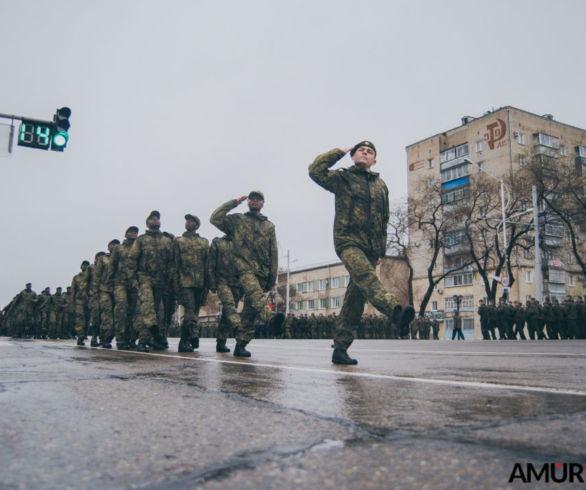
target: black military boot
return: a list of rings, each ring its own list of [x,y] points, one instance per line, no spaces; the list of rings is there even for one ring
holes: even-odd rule
[[[246,344],[237,341],[234,351],[233,355],[237,357],[251,357],[251,353],[247,350],[245,348]]]
[[[116,345],[118,350],[128,350],[130,349],[129,345],[126,340],[122,339],[118,340],[117,338]]]
[[[151,331],[153,341],[151,345],[154,351],[155,350],[165,350],[166,348],[164,343],[164,339],[159,330],[159,327],[156,325],[152,325],[150,328],[150,333]]]
[[[77,345],[80,346],[85,346],[84,337],[80,337],[82,336],[78,337],[77,341]]]
[[[342,349],[335,348],[333,352],[332,359],[332,363],[337,364],[350,365],[354,365],[358,363],[358,361],[352,358],[348,355],[346,350]]]
[[[230,350],[226,345],[226,340],[217,340],[216,347],[216,352],[221,353],[225,353],[230,352]]]
[[[101,338],[99,343],[100,347],[110,349],[112,348],[111,339],[107,337],[103,338]]]
[[[186,352],[193,352],[194,350],[191,344],[188,340],[184,339],[180,339],[180,341],[178,347],[178,351],[179,353]]]
[[[138,353],[139,352],[150,352],[150,351],[149,347],[145,344],[141,342],[139,342],[136,349]]]
[[[99,345],[98,339],[96,335],[92,336],[90,344],[91,347],[98,347]]]

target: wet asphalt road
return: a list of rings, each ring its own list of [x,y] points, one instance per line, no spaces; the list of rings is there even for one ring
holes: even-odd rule
[[[340,367],[330,364],[330,340],[255,340],[249,345],[254,357],[242,361],[229,354],[216,354],[213,339],[202,339],[200,350],[192,354],[176,354],[177,339],[172,339],[169,351],[146,354],[75,346],[75,341],[31,341],[0,338],[0,488],[15,488],[151,488],[180,489],[197,487],[210,488],[527,488],[522,482],[507,483],[515,463],[586,462],[586,341],[481,342],[359,340],[349,352],[360,360],[358,366]]]

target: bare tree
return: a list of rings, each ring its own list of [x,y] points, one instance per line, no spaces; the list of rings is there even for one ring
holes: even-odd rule
[[[407,289],[408,304],[414,305],[413,282],[414,270],[409,255],[409,221],[408,206],[406,201],[402,201],[392,204],[390,218],[388,228],[387,249],[390,255],[396,256],[404,260],[408,268]]]

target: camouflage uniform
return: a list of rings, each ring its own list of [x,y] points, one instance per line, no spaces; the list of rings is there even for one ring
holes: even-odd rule
[[[130,344],[137,340],[137,335],[133,325],[133,322],[136,311],[138,298],[138,293],[137,289],[133,287],[133,278],[130,269],[129,255],[135,240],[126,238],[121,245],[114,248],[111,254],[108,266],[108,284],[113,291],[114,301],[114,308],[113,312],[115,336],[118,344],[119,342]]]
[[[478,308],[477,312],[480,318],[481,330],[482,335],[484,340],[490,340],[489,327],[488,329],[489,319],[489,315],[488,306],[482,302]]]
[[[192,348],[197,348],[199,344],[200,328],[198,322],[199,310],[206,300],[208,289],[208,265],[209,243],[207,239],[200,236],[196,233],[185,231],[181,237],[177,237],[173,242],[174,278],[175,290],[179,292],[179,302],[183,307],[183,319],[181,327],[181,341],[192,344]]]
[[[309,168],[309,175],[318,185],[335,194],[334,244],[336,252],[344,264],[350,275],[350,282],[347,288],[334,340],[334,348],[345,350],[350,346],[355,336],[355,332],[363,312],[366,300],[387,316],[392,317],[394,307],[399,304],[397,298],[386,291],[377,276],[375,267],[378,259],[384,256],[386,251],[387,227],[389,216],[389,204],[387,187],[377,173],[367,171],[355,166],[348,169],[332,171],[328,169],[345,155],[341,149],[334,149],[317,157]]]
[[[111,254],[104,254],[97,262],[94,269],[95,281],[97,289],[100,313],[99,334],[102,344],[106,344],[110,343],[114,336],[113,297],[112,290],[109,284],[108,271]]]
[[[57,290],[51,299],[49,337],[52,338],[66,338],[63,330],[65,313],[66,312],[67,300],[60,290]]]
[[[210,219],[211,223],[229,236],[233,245],[234,262],[244,297],[244,306],[242,311],[240,327],[236,333],[236,341],[244,346],[253,338],[255,330],[255,321],[257,317],[266,324],[270,321],[274,314],[267,304],[265,295],[274,285],[277,277],[278,259],[277,243],[274,224],[269,221],[266,216],[250,212],[226,214],[238,205],[238,200],[234,199],[225,203],[214,211]]]
[[[35,319],[35,305],[37,297],[36,293],[30,289],[25,288],[16,296],[15,307],[16,316],[15,320],[16,332],[15,337],[21,337],[31,335],[34,329]]]
[[[75,322],[74,324],[77,337],[82,339],[86,339],[89,323],[89,307],[88,303],[89,299],[89,293],[90,271],[89,267],[84,271],[82,271],[75,275],[72,281],[71,288],[71,296],[74,310]]]
[[[139,236],[133,244],[128,256],[129,268],[133,283],[138,281],[138,312],[136,320],[139,333],[139,343],[153,345],[159,335],[162,342],[166,336],[165,325],[165,310],[163,302],[172,287],[173,269],[173,243],[171,239],[158,230],[147,230],[144,234]]]
[[[46,338],[49,333],[50,326],[51,306],[51,295],[45,289],[38,297],[38,309],[40,316],[40,321],[39,336],[42,338]]]
[[[237,307],[242,297],[242,290],[239,283],[232,250],[232,243],[227,236],[219,238],[213,238],[210,249],[208,265],[208,273],[210,284],[210,289],[218,295],[222,305],[222,315],[217,331],[216,337],[219,342],[225,342],[232,332],[236,332],[240,327],[240,318],[237,312]]]
[[[96,273],[96,266],[100,259],[101,255],[97,255],[94,261],[94,264],[89,265],[88,269],[89,271],[88,305],[89,313],[89,334],[96,338],[99,334],[100,320],[99,287],[98,277]]]

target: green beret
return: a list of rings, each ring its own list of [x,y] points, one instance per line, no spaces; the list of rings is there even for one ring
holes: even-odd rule
[[[195,215],[190,214],[186,214],[185,216],[185,220],[190,220],[196,222],[196,223],[199,228],[200,224],[200,219]]]
[[[253,190],[255,191],[251,191],[248,196],[248,199],[250,199],[256,196],[257,197],[259,197],[264,203],[265,197],[264,199],[264,195],[261,191]]]
[[[374,152],[376,157],[376,149],[373,143],[365,140],[360,142],[356,144],[350,152],[350,154],[352,157],[357,150],[357,149],[363,146],[371,148]]]

